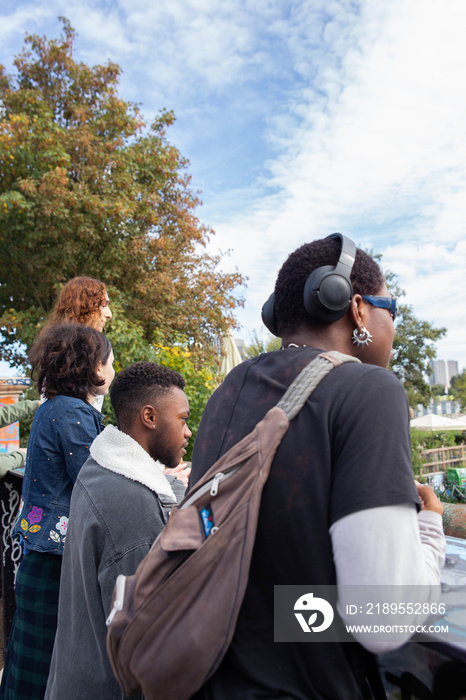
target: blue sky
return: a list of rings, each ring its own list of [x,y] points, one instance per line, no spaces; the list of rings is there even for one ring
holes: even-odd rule
[[[449,330],[446,338],[437,344],[439,359],[457,359],[466,368],[466,94],[464,89],[466,5],[463,0],[191,0],[93,0],[10,1],[0,0],[0,60],[11,72],[13,56],[22,49],[25,32],[57,37],[60,31],[59,15],[66,15],[77,32],[75,57],[92,65],[112,60],[123,68],[119,92],[124,99],[139,103],[148,123],[162,107],[174,110],[177,120],[168,137],[190,161],[193,187],[202,191],[199,219],[214,229],[211,250],[231,251],[221,264],[224,270],[240,269],[249,279],[247,288],[238,292],[245,297],[245,306],[236,316],[243,327],[234,334],[248,341],[253,330],[261,331],[260,309],[287,254],[305,242],[338,230],[353,238],[357,244],[383,254],[382,266],[396,273],[417,316]]]

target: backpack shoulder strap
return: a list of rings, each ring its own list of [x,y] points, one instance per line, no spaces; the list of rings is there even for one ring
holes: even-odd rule
[[[306,401],[321,381],[333,368],[348,362],[361,362],[357,358],[335,351],[321,352],[317,357],[307,364],[294,380],[278,403],[277,406],[284,411],[290,421],[298,414]]]

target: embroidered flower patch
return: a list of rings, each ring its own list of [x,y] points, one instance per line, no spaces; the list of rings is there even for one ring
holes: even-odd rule
[[[42,528],[39,524],[33,524],[41,521],[43,513],[43,509],[33,506],[31,511],[27,517],[30,522],[30,525],[25,518],[21,519],[20,524],[21,529],[25,532],[29,531],[29,532],[33,533],[38,531]]]
[[[58,523],[56,525],[56,530],[50,530],[50,539],[58,544],[64,545],[66,538],[67,529],[68,525],[68,518],[65,516],[61,516]]]
[[[38,523],[42,519],[43,509],[34,506],[31,511],[27,516],[31,524]]]
[[[68,518],[64,516],[61,516],[59,521],[56,525],[56,529],[64,536],[65,536],[67,532],[68,522]]]

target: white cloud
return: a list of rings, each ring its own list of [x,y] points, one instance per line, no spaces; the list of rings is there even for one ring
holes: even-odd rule
[[[290,100],[288,107],[268,121],[268,137],[282,152],[269,165],[273,185],[281,192],[277,208],[272,211],[266,198],[248,218],[242,213],[232,219],[227,231],[244,228],[248,242],[256,237],[268,241],[268,251],[274,250],[282,262],[284,242],[288,252],[303,242],[338,229],[352,235],[359,243],[384,253],[384,263],[400,275],[400,281],[419,316],[449,329],[447,339],[439,344],[440,352],[449,351],[466,366],[465,303],[466,296],[464,240],[466,227],[465,189],[466,179],[466,103],[462,90],[462,67],[466,62],[466,45],[463,39],[466,8],[460,0],[445,4],[410,0],[390,3],[381,10],[379,4],[364,3],[357,25],[350,13],[327,26],[327,34],[343,53],[320,44],[317,51],[308,56],[316,77],[313,84]],[[271,288],[273,281],[271,259],[259,279]],[[248,292],[248,302],[257,305],[258,296],[254,280]],[[297,43],[301,72],[305,74],[304,43]],[[252,256],[261,251],[262,243],[255,243]],[[242,262],[248,270],[254,265]]]

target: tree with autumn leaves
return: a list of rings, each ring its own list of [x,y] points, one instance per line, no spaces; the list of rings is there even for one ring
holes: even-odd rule
[[[174,120],[174,114],[163,110],[148,128],[136,106],[122,100],[118,93],[119,67],[113,63],[91,67],[72,58],[75,33],[67,20],[62,17],[63,33],[57,41],[34,35],[26,36],[24,50],[15,60],[16,75],[10,77],[0,65],[0,328],[0,358],[17,367],[27,367],[27,351],[36,338],[63,284],[77,275],[93,276],[106,283],[114,315],[108,333],[114,349],[116,370],[138,360],[160,361],[182,372],[187,380],[187,394],[192,408],[190,424],[195,433],[205,403],[215,387],[217,358],[213,341],[235,323],[233,312],[241,302],[234,292],[245,281],[239,273],[225,274],[218,270],[220,257],[206,252],[212,231],[197,220],[196,211],[201,202],[191,187],[187,162],[167,138],[167,131]]]
[[[195,211],[201,202],[191,188],[186,161],[167,138],[167,130],[174,121],[173,113],[163,110],[148,129],[136,106],[122,100],[118,93],[119,66],[112,64],[90,67],[73,59],[74,32],[67,20],[62,17],[63,33],[58,41],[34,35],[26,37],[24,50],[14,62],[18,74],[10,78],[0,66],[0,253],[3,264],[0,269],[0,358],[19,366],[26,363],[26,353],[45,320],[63,283],[78,275],[93,275],[107,284],[115,314],[109,334],[120,362],[146,358],[155,345],[166,347],[175,342],[189,352],[194,365],[214,360],[213,339],[234,324],[233,311],[241,303],[234,290],[245,281],[239,273],[225,274],[218,271],[220,257],[207,252],[206,245],[213,232],[199,222]]]

